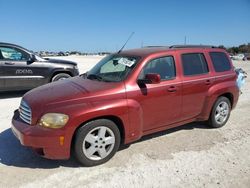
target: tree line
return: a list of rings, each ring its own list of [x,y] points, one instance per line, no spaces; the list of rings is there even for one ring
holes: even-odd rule
[[[244,44],[237,46],[235,46],[227,48],[223,45],[217,46],[220,48],[226,49],[228,53],[236,54],[241,53],[245,53],[243,54],[248,53],[250,53],[250,43],[246,44]]]

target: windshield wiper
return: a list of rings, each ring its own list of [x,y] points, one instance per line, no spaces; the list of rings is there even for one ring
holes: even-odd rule
[[[102,77],[98,75],[94,74],[88,74],[87,76],[87,80],[88,79],[94,80],[93,79],[100,81],[104,81]]]

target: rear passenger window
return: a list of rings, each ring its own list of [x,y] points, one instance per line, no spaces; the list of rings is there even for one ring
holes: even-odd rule
[[[227,71],[231,69],[231,65],[226,54],[222,52],[211,52],[209,53],[215,70],[216,72],[220,72]]]
[[[208,73],[208,68],[207,63],[203,54],[201,53],[192,53],[188,54],[183,54],[182,57],[182,64],[184,71],[184,75],[188,76],[195,75],[203,74]]]

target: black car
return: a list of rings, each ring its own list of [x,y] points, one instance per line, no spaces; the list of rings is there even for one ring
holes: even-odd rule
[[[0,42],[0,91],[28,90],[41,85],[51,82],[79,75],[79,71],[77,65],[77,63],[69,61],[44,58],[41,57],[20,46],[12,44]]]

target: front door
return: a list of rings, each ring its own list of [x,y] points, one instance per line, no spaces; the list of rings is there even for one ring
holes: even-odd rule
[[[143,129],[144,132],[147,131],[165,126],[170,125],[179,121],[181,109],[181,83],[179,78],[176,74],[175,66],[174,57],[169,55],[169,56],[160,57],[152,60],[148,62],[142,70],[139,76],[139,79],[144,79],[146,74],[151,73],[155,73],[161,75],[161,82],[157,84],[152,84],[138,85],[138,89],[136,92],[136,95],[133,91],[129,97],[130,93],[128,91],[128,98],[134,98],[140,105],[142,109]]]
[[[3,77],[5,80],[5,89],[7,90],[11,90],[30,89],[39,85],[41,85],[41,80],[44,77],[40,77],[35,74],[36,66],[33,65],[37,62],[30,63],[32,62],[29,62],[30,55],[24,51],[21,50],[13,47],[1,46],[0,49],[3,58],[0,60],[2,64],[3,70]]]

